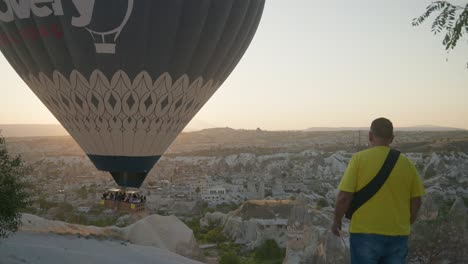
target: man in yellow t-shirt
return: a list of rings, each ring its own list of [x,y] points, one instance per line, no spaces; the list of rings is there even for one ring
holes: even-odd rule
[[[352,264],[386,264],[394,264],[405,263],[408,250],[408,237],[410,233],[410,226],[415,220],[421,204],[421,196],[425,194],[423,185],[414,165],[408,158],[401,154],[389,176],[377,193],[353,213],[350,228],[350,251]],[[338,236],[341,229],[341,221],[350,204],[354,194],[363,188],[375,177],[382,166],[390,150],[389,146],[394,139],[392,122],[385,118],[378,118],[372,122],[369,138],[371,148],[357,153],[352,158],[338,188],[339,192],[336,203],[334,222],[331,229],[334,234]]]

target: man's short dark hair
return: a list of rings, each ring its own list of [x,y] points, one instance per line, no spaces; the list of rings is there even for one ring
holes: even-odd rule
[[[392,122],[388,119],[382,117],[374,120],[371,125],[371,132],[378,137],[385,139],[391,139],[393,136],[393,126]]]

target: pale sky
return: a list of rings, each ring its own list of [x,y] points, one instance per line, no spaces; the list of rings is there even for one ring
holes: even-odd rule
[[[252,44],[237,67],[225,83],[197,115],[195,119],[215,126],[251,129],[258,127],[269,130],[290,130],[321,126],[368,126],[374,118],[382,116],[390,118],[396,126],[433,125],[468,128],[468,38],[461,40],[455,50],[447,54],[438,36],[434,36],[429,30],[430,24],[420,27],[411,27],[412,18],[420,15],[431,0],[357,0],[353,1],[267,0],[262,20]],[[49,124],[58,122],[20,79],[5,59],[0,54],[0,124]]]

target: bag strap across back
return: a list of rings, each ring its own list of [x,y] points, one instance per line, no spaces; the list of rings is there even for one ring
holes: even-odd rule
[[[351,219],[354,212],[358,209],[375,195],[381,188],[385,182],[388,178],[397,162],[400,155],[399,151],[391,149],[383,165],[375,177],[363,188],[359,191],[354,194],[352,201],[345,215],[347,219]]]

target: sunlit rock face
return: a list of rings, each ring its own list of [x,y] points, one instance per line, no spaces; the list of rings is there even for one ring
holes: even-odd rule
[[[238,243],[246,244],[248,248],[253,249],[259,246],[265,241],[270,239],[275,240],[279,247],[284,248],[286,247],[287,235],[287,223],[290,212],[293,205],[293,201],[287,200],[249,200],[236,210],[230,213],[225,225],[224,232]]]
[[[200,219],[200,226],[205,227],[207,227],[211,224],[223,224],[225,223],[227,218],[227,214],[220,212],[215,212],[211,213],[209,212],[205,214],[204,218]]]
[[[287,245],[286,257],[283,263],[287,264],[300,263],[319,263],[323,264],[342,263],[349,263],[349,247],[347,243],[347,238],[337,238],[328,230],[331,224],[332,212],[326,209],[321,210],[313,209],[311,205],[301,196],[292,210],[288,221],[287,236],[288,236]],[[347,230],[346,225],[342,230]]]
[[[201,226],[208,226],[209,224],[224,225],[223,231],[225,235],[239,244],[243,244],[250,249],[254,249],[262,244],[265,240],[275,240],[279,247],[286,248],[287,236],[287,225],[289,216],[294,203],[292,200],[250,200],[241,205],[238,209],[227,214],[216,212],[212,213],[208,213],[200,221]]]

